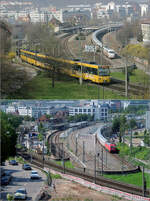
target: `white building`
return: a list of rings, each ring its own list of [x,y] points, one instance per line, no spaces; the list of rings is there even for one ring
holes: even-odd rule
[[[150,130],[150,111],[147,111],[146,114],[146,129],[149,130]]]
[[[143,16],[147,15],[148,11],[148,5],[146,4],[141,4],[139,5],[141,9],[141,16]]]
[[[93,105],[82,106],[74,107],[69,107],[69,116],[73,116],[81,114],[85,114],[89,115],[94,116],[94,119],[97,120],[107,120],[109,117],[109,106],[106,104],[102,104],[97,106]]]
[[[19,115],[24,116],[28,116],[32,117],[32,108],[28,107],[18,107],[18,111]]]
[[[143,42],[146,43],[150,43],[150,21],[144,21],[146,22],[142,22],[141,25],[142,32],[143,38]]]
[[[16,111],[16,107],[12,106],[8,106],[6,109],[6,113],[15,113]]]

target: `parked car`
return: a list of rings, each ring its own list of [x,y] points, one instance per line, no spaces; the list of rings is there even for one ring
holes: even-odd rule
[[[18,165],[18,162],[15,160],[10,160],[9,163],[11,165]]]
[[[22,167],[24,170],[31,170],[31,166],[28,164],[23,164]]]
[[[15,201],[17,199],[21,200],[25,200],[27,197],[27,193],[25,188],[20,188],[22,189],[19,189],[15,192],[14,197]]]
[[[39,176],[37,171],[32,171],[30,177],[30,179],[39,179],[41,177]]]
[[[4,166],[5,166],[5,162],[1,162],[1,165]]]
[[[8,185],[11,180],[11,176],[3,176],[1,179],[1,185]]]

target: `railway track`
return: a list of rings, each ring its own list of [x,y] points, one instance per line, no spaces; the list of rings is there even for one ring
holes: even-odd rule
[[[68,36],[64,38],[63,37],[62,44],[62,45],[64,48],[65,55],[66,57],[71,59],[76,58],[76,56],[72,51],[70,47],[68,46],[68,42],[73,36],[74,38],[74,35],[70,35]]]
[[[148,87],[146,87],[134,84],[129,83],[128,86],[128,93],[129,97],[135,96],[138,97],[142,98],[143,97],[147,94],[148,94],[148,89],[149,91]],[[108,89],[119,92],[121,95],[125,95],[125,81],[113,78],[112,79],[112,84],[103,86],[107,89]],[[73,52],[72,51],[68,44],[69,39],[73,36],[72,35],[70,36],[66,36],[68,37],[64,38],[63,43],[65,48],[66,56],[70,57],[75,58],[77,57],[75,53]],[[99,61],[99,58],[98,59],[96,54],[96,57]],[[121,63],[120,60],[119,58],[119,63]],[[97,56],[99,57],[99,55]]]
[[[142,196],[143,194],[142,188],[133,185],[127,184],[120,182],[105,178],[103,176],[97,175],[96,174],[96,179],[92,174],[88,174],[84,172],[82,172],[76,169],[66,168],[65,169],[65,173],[68,174],[85,179],[86,180],[91,182],[96,181],[94,182],[98,185],[107,186],[107,187],[115,189],[129,193]],[[45,160],[44,165],[46,167],[54,169],[61,172],[64,172],[64,168],[49,160]],[[37,166],[43,168],[43,160],[42,156],[35,154],[32,155],[33,158],[32,163]],[[146,192],[146,196],[150,196],[150,192],[148,189]]]
[[[130,171],[136,169],[136,167],[135,167],[126,161],[121,159],[118,155],[119,154],[112,154],[103,149],[103,156],[101,155],[102,147],[100,143],[98,142],[96,146],[96,153],[99,153],[99,157],[97,154],[96,161],[96,167],[97,171],[103,171],[101,170],[108,172],[115,172],[116,169],[116,172],[123,172]],[[85,138],[81,139],[79,135],[78,137],[77,150],[78,150],[76,153],[76,138],[78,134],[79,131],[78,131],[69,135],[69,140],[71,144],[69,146],[73,152],[79,159],[81,161],[85,164],[87,170],[88,168],[89,172],[91,169],[93,172],[94,168],[95,154],[94,156],[95,151],[93,147],[92,150],[91,150],[87,148],[93,143],[94,145],[94,139],[92,135],[85,135],[85,137],[90,137],[88,141],[87,139],[87,142]],[[85,153],[84,160],[83,157],[83,142],[84,140]],[[89,141],[90,141],[91,144],[89,144]],[[103,161],[102,163],[102,159],[103,157]],[[83,131],[79,132],[82,133],[82,132]],[[114,160],[112,159],[113,157],[114,159]],[[117,162],[114,162],[115,161]]]
[[[63,132],[60,131],[56,131],[58,132],[55,132],[49,136],[48,140],[50,145],[52,154],[55,156],[57,160],[62,160],[64,157],[64,160],[67,160],[69,157],[67,153],[65,151],[63,146],[63,142],[62,144],[59,139],[59,135]]]

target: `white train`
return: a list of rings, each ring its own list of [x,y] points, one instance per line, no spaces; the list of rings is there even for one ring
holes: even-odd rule
[[[104,26],[99,30],[95,31],[92,36],[92,41],[98,46],[103,49],[103,53],[109,58],[112,59],[116,57],[116,54],[114,50],[107,47],[103,46],[103,43],[98,39],[98,35],[100,35],[102,33],[106,32],[110,27],[109,25],[109,27],[105,25],[106,26]],[[114,25],[116,24],[112,25],[111,24],[112,29],[114,27],[118,27],[118,28],[122,26],[122,24]]]
[[[116,54],[114,50],[112,49],[106,48],[108,47],[103,47],[103,51],[104,55],[105,55],[109,58],[112,59],[116,57]]]

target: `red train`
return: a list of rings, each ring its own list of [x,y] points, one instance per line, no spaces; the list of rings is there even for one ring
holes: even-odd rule
[[[101,132],[102,132],[103,128],[103,126],[99,128],[96,133],[96,136],[101,145],[103,145],[103,148],[104,146],[106,150],[107,150],[111,153],[117,153],[118,151],[117,147],[116,149],[116,144],[114,143],[107,142],[109,141],[103,136]]]

